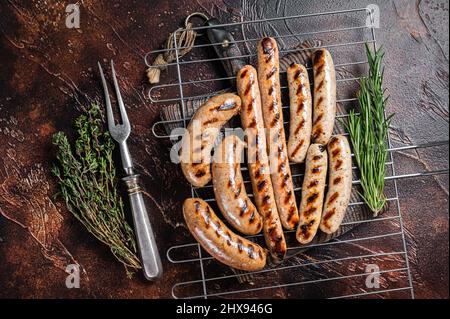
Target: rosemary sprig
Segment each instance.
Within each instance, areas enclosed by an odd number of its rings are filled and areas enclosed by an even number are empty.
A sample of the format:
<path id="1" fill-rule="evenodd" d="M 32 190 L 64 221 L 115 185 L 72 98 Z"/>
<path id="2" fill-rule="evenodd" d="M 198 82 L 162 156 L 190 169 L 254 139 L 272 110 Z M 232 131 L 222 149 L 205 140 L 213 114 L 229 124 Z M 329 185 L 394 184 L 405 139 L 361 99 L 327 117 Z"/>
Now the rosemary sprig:
<path id="1" fill-rule="evenodd" d="M 55 133 L 53 137 L 53 144 L 57 146 L 57 160 L 52 169 L 52 173 L 57 177 L 60 190 L 59 194 L 64 200 L 68 209 L 86 228 L 92 234 L 99 240 L 110 247 L 112 253 L 124 266 L 128 276 L 141 267 L 139 258 L 137 256 L 135 238 L 132 230 L 125 218 L 122 200 L 117 192 L 117 185 L 116 172 L 112 156 L 114 144 L 108 132 L 104 131 L 98 104 L 93 104 L 87 112 L 76 119 L 75 125 L 78 135 L 73 148 L 69 142 L 67 136 L 62 132 Z"/>
<path id="2" fill-rule="evenodd" d="M 369 75 L 361 79 L 358 95 L 360 110 L 359 116 L 351 109 L 346 126 L 348 131 L 353 145 L 356 161 L 360 171 L 360 176 L 362 191 L 360 194 L 375 216 L 379 214 L 384 208 L 386 204 L 386 198 L 384 194 L 385 180 L 385 165 L 388 152 L 387 140 L 389 127 L 394 113 L 386 118 L 385 111 L 388 99 L 383 88 L 383 74 L 384 70 L 382 66 L 384 54 L 382 50 L 377 50 L 373 54 L 366 43 L 366 51 L 368 59 L 369 69 Z"/>

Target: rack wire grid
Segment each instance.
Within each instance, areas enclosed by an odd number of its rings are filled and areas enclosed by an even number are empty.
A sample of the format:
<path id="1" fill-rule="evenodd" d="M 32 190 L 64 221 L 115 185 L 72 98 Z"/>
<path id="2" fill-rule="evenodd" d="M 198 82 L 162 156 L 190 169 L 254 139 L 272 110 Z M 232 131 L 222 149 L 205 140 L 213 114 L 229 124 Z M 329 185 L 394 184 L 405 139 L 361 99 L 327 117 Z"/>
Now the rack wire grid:
<path id="1" fill-rule="evenodd" d="M 361 220 L 344 219 L 342 227 L 348 227 L 348 232 L 337 238 L 309 245 L 307 251 L 295 241 L 295 231 L 285 231 L 289 253 L 296 255 L 276 267 L 244 275 L 218 263 L 195 242 L 170 247 L 166 253 L 170 263 L 186 265 L 186 276 L 190 279 L 174 284 L 171 295 L 175 298 L 269 298 L 273 297 L 316 298 L 360 298 L 364 297 L 415 298 L 399 199 L 397 180 L 429 175 L 448 174 L 448 168 L 437 171 L 396 175 L 393 153 L 398 152 L 445 145 L 448 141 L 420 145 L 393 147 L 390 135 L 388 139 L 389 153 L 387 162 L 386 189 L 388 208 L 381 216 L 374 218 L 365 212 L 362 199 L 351 202 L 349 208 L 360 209 L 362 216 Z M 260 37 L 246 38 L 245 28 L 254 25 L 274 33 L 265 32 L 267 36 L 272 36 L 280 42 L 289 38 L 308 39 L 319 36 L 322 41 L 319 47 L 329 49 L 334 57 L 337 72 L 338 108 L 341 112 L 337 117 L 336 128 L 343 124 L 339 121 L 347 116 L 347 111 L 357 105 L 355 84 L 367 71 L 367 60 L 364 53 L 364 44 L 369 43 L 377 50 L 374 12 L 370 7 L 330 12 L 312 13 L 290 16 L 226 23 L 215 27 L 230 28 L 235 38 L 233 45 L 245 46 L 250 54 L 232 57 L 213 57 L 203 54 L 205 50 L 222 43 L 197 43 L 186 58 L 180 59 L 177 44 L 174 39 L 175 62 L 168 64 L 168 78 L 172 74 L 177 80 L 173 83 L 155 85 L 148 91 L 151 102 L 166 103 L 178 103 L 183 119 L 172 121 L 159 121 L 152 127 L 155 137 L 176 140 L 180 135 L 162 134 L 162 126 L 170 124 L 186 128 L 190 118 L 186 110 L 186 102 L 194 98 L 202 98 L 214 95 L 234 78 L 218 75 L 212 78 L 204 76 L 222 68 L 217 61 L 237 58 L 251 60 L 256 56 L 254 47 Z M 202 189 L 191 187 L 192 197 L 199 197 L 214 205 L 214 195 L 211 185 Z M 284 27 L 284 34 L 271 27 L 275 23 L 290 25 L 314 25 L 316 29 L 299 33 L 291 32 L 292 28 Z M 293 177 L 297 199 L 299 199 L 302 171 L 293 169 Z M 197 79 L 187 81 L 181 76 L 185 74 L 197 73 Z M 280 54 L 292 53 L 303 49 L 286 49 L 281 45 Z M 242 168 L 247 188 L 250 184 L 244 164 Z M 148 67 L 147 57 L 167 51 L 157 50 L 148 53 L 146 60 Z M 248 237 L 257 242 L 262 240 L 262 235 Z M 198 32 L 206 31 L 207 26 L 193 28 Z M 287 87 L 282 85 L 282 94 L 285 99 Z M 355 190 L 361 181 L 355 180 Z M 287 125 L 289 115 L 286 111 L 285 117 Z M 195 93 L 198 88 L 204 92 Z M 284 110 L 290 108 L 284 103 Z M 332 27 L 323 29 L 330 23 Z M 353 172 L 357 177 L 357 167 Z M 248 194 L 253 193 L 249 187 Z"/>

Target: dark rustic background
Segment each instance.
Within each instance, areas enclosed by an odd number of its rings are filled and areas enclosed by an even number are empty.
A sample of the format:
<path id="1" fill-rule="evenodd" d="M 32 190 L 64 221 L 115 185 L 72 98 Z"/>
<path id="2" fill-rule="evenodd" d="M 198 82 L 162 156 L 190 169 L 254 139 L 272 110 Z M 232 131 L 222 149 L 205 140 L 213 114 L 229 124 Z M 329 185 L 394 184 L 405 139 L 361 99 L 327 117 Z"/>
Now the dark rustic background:
<path id="1" fill-rule="evenodd" d="M 198 278 L 198 269 L 192 269 L 185 265 L 172 265 L 164 258 L 167 248 L 177 243 L 188 243 L 192 240 L 183 225 L 180 207 L 183 199 L 190 194 L 188 185 L 184 183 L 179 169 L 168 160 L 169 144 L 153 137 L 150 126 L 159 119 L 159 106 L 148 101 L 144 59 L 145 53 L 161 47 L 169 32 L 175 30 L 189 13 L 201 11 L 225 21 L 236 21 L 284 15 L 362 7 L 375 1 L 380 7 L 382 19 L 377 35 L 386 52 L 386 84 L 391 96 L 391 110 L 396 113 L 392 134 L 396 145 L 407 145 L 448 139 L 448 39 L 449 5 L 447 0 L 325 1 L 188 0 L 172 1 L 81 1 L 81 28 L 68 30 L 65 26 L 65 8 L 69 1 L 23 1 L 1 0 L 0 8 L 0 298 L 67 297 L 146 298 L 169 297 L 173 283 Z M 53 133 L 60 130 L 72 135 L 72 121 L 84 105 L 94 100 L 102 101 L 96 62 L 105 62 L 115 59 L 122 91 L 133 127 L 130 148 L 142 174 L 149 197 L 148 204 L 165 266 L 165 277 L 157 284 L 148 283 L 139 275 L 130 280 L 108 250 L 87 233 L 58 200 L 51 199 L 56 190 L 55 181 L 49 172 L 55 154 L 50 140 Z M 448 175 L 399 181 L 400 201 L 406 230 L 409 258 L 416 298 L 448 298 Z M 446 168 L 448 164 L 448 146 L 396 154 L 398 174 Z M 68 290 L 65 286 L 65 265 L 77 262 L 83 269 L 81 288 Z M 325 289 L 309 294 L 280 289 L 272 292 L 261 292 L 261 296 L 288 297 L 299 298 L 331 295 Z M 352 287 L 331 287 L 334 296 L 352 292 Z M 399 297 L 387 294 L 381 297 Z"/>

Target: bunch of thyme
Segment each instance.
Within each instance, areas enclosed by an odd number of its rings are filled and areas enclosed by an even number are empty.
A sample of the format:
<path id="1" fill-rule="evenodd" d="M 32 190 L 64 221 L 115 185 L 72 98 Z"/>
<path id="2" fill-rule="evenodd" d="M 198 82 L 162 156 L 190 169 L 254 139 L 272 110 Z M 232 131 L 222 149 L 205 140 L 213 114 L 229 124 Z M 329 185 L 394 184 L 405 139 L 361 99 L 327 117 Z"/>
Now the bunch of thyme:
<path id="1" fill-rule="evenodd" d="M 358 95 L 360 110 L 360 114 L 356 114 L 354 110 L 351 110 L 346 125 L 348 131 L 353 145 L 356 161 L 360 172 L 360 176 L 362 191 L 360 194 L 368 206 L 376 217 L 383 210 L 386 204 L 386 198 L 384 193 L 385 181 L 385 170 L 386 160 L 388 153 L 388 147 L 387 143 L 388 131 L 393 115 L 386 117 L 385 112 L 388 99 L 383 88 L 383 72 L 382 63 L 384 55 L 381 49 L 372 53 L 367 43 L 366 45 L 366 53 L 368 58 L 369 70 L 369 75 L 361 79 Z"/>
<path id="2" fill-rule="evenodd" d="M 99 106 L 94 103 L 87 111 L 76 119 L 75 126 L 78 135 L 73 148 L 69 142 L 67 136 L 62 132 L 55 133 L 53 137 L 53 143 L 57 148 L 57 160 L 52 169 L 52 173 L 57 177 L 59 186 L 59 194 L 64 200 L 68 209 L 86 228 L 94 236 L 109 247 L 114 255 L 124 266 L 128 276 L 141 267 L 139 258 L 137 256 L 135 238 L 132 230 L 125 218 L 122 200 L 117 191 L 116 171 L 112 157 L 114 146 L 111 136 L 103 128 Z"/>

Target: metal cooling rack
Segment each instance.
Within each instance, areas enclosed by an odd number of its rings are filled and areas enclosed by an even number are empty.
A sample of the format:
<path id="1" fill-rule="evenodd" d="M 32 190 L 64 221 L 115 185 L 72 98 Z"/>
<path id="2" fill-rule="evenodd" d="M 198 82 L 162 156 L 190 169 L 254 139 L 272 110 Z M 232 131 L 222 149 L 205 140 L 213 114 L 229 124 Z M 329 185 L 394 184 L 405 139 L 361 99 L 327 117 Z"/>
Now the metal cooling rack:
<path id="1" fill-rule="evenodd" d="M 279 296 L 284 297 L 365 298 L 369 297 L 414 298 L 414 292 L 408 258 L 404 227 L 400 207 L 397 180 L 432 175 L 448 174 L 448 169 L 426 172 L 397 175 L 394 162 L 394 153 L 448 145 L 448 141 L 438 142 L 421 145 L 394 147 L 389 136 L 389 153 L 387 164 L 386 190 L 389 204 L 387 212 L 377 218 L 369 217 L 360 221 L 352 221 L 344 220 L 342 227 L 369 225 L 362 231 L 355 228 L 343 236 L 329 241 L 308 246 L 309 250 L 273 269 L 265 269 L 246 276 L 251 279 L 239 282 L 243 274 L 234 272 L 216 262 L 195 242 L 170 247 L 167 252 L 167 257 L 170 262 L 176 264 L 186 264 L 189 280 L 174 284 L 171 295 L 175 298 L 225 298 L 256 297 L 255 291 L 266 297 Z M 255 24 L 261 25 L 279 22 L 293 22 L 305 19 L 334 19 L 342 24 L 331 29 L 300 33 L 266 34 L 279 40 L 295 37 L 304 39 L 318 36 L 335 35 L 345 38 L 345 34 L 358 31 L 366 37 L 357 41 L 325 42 L 319 46 L 331 50 L 339 48 L 363 48 L 364 43 L 370 43 L 376 50 L 377 46 L 374 24 L 374 12 L 368 8 L 355 9 L 327 12 L 227 23 L 220 25 L 227 28 L 240 28 L 242 37 L 234 34 L 236 45 L 255 45 L 260 38 L 245 39 L 244 27 Z M 176 61 L 168 64 L 168 69 L 175 69 L 176 83 L 154 85 L 149 92 L 149 97 L 152 102 L 163 103 L 178 103 L 182 116 L 182 120 L 172 121 L 158 121 L 153 127 L 154 137 L 175 139 L 179 137 L 162 133 L 162 126 L 179 122 L 179 127 L 186 127 L 190 119 L 186 111 L 186 101 L 195 98 L 211 97 L 215 92 L 199 95 L 191 94 L 187 87 L 223 81 L 233 80 L 234 77 L 203 78 L 195 80 L 184 80 L 182 76 L 184 68 L 195 67 L 199 64 L 211 64 L 216 67 L 220 60 L 240 58 L 252 59 L 256 54 L 244 54 L 238 57 L 218 58 L 198 58 L 194 52 L 222 43 L 197 44 L 190 54 L 194 58 L 179 60 L 177 42 L 173 41 Z M 363 285 L 369 273 L 361 268 L 374 262 L 385 265 L 386 269 L 379 269 L 378 274 L 384 279 L 381 287 L 370 289 Z M 193 197 L 200 197 L 211 203 L 215 201 L 211 185 L 201 189 L 192 187 L 191 192 Z M 354 66 L 367 66 L 367 60 L 351 61 L 336 63 L 336 69 Z M 364 74 L 337 79 L 338 88 L 348 82 L 358 81 Z M 383 251 L 373 250 L 373 246 L 381 241 L 395 237 Z M 298 198 L 303 173 L 292 173 Z M 357 285 L 362 286 L 357 291 L 341 289 L 334 294 L 333 286 L 345 287 L 345 285 Z M 353 96 L 337 99 L 340 105 L 356 103 L 357 97 Z M 156 50 L 146 54 L 146 64 L 150 67 L 147 58 L 166 50 Z M 295 238 L 295 231 L 285 231 L 286 239 Z M 288 247 L 291 252 L 305 248 L 295 244 Z M 363 206 L 363 200 L 351 202 L 350 207 Z M 337 115 L 337 126 L 340 119 L 347 117 L 347 112 Z M 297 51 L 295 49 L 282 49 L 280 54 Z M 248 237 L 253 240 L 261 240 L 262 234 Z M 169 96 L 163 96 L 157 92 L 166 90 L 170 92 Z M 209 27 L 197 27 L 193 29 L 202 32 Z M 356 180 L 354 184 L 356 188 L 360 181 Z M 243 164 L 244 175 L 247 168 Z M 282 86 L 283 94 L 287 88 Z M 280 289 L 284 290 L 280 296 Z"/>

